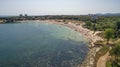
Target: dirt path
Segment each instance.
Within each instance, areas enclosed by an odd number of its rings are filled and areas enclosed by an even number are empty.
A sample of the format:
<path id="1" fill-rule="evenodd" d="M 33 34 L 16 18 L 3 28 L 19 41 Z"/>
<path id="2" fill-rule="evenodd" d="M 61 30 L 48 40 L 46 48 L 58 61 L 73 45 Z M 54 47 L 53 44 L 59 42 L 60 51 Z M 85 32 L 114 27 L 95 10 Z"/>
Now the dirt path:
<path id="1" fill-rule="evenodd" d="M 104 55 L 100 57 L 97 63 L 97 67 L 106 67 L 106 65 L 107 59 L 109 55 L 109 51 L 113 48 L 111 46 L 109 50 L 105 55 Z"/>
<path id="2" fill-rule="evenodd" d="M 107 57 L 108 59 L 109 53 L 108 51 L 105 55 L 100 57 L 97 63 L 97 67 L 106 67 Z"/>

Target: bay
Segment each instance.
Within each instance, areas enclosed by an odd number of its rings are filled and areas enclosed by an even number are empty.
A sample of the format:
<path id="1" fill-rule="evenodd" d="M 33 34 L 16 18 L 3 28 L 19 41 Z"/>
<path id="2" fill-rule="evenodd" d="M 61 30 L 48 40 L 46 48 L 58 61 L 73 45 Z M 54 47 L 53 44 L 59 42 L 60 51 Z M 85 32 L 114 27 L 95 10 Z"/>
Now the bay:
<path id="1" fill-rule="evenodd" d="M 87 46 L 88 42 L 83 35 L 78 32 L 74 31 L 74 30 L 64 26 L 54 24 L 50 24 L 42 22 L 41 23 L 35 22 L 34 23 L 30 22 L 28 23 L 23 23 L 5 24 L 0 24 L 0 67 L 75 67 L 83 61 L 88 51 L 88 47 Z"/>

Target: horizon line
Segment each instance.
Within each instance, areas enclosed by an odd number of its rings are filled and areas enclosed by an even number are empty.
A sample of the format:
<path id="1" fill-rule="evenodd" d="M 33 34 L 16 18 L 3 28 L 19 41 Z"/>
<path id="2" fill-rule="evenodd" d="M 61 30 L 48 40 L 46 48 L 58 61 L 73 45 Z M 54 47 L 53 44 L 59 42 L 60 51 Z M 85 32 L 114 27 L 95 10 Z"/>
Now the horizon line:
<path id="1" fill-rule="evenodd" d="M 120 12 L 115 12 L 117 13 L 112 12 L 110 13 L 93 13 L 83 14 L 40 14 L 42 15 L 38 14 L 32 14 L 22 13 L 15 15 L 0 15 L 1 16 L 19 16 L 21 14 L 24 16 L 26 14 L 29 16 L 54 16 L 59 15 L 57 16 L 66 15 L 66 16 L 69 15 L 67 16 L 71 15 L 71 16 L 74 15 L 72 16 L 77 15 L 83 15 L 96 14 L 119 14 Z"/>

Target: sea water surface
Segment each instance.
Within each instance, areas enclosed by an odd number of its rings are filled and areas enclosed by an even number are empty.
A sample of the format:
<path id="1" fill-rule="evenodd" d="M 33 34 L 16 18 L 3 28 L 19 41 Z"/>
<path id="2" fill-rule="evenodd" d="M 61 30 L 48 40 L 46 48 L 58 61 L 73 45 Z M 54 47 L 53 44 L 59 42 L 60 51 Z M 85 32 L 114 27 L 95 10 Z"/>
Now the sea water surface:
<path id="1" fill-rule="evenodd" d="M 5 24 L 0 24 L 0 67 L 75 67 L 82 62 L 86 55 L 88 50 L 87 43 L 88 45 L 88 42 L 83 35 L 75 31 L 74 30 L 64 26 L 52 24 L 45 23 L 43 22 L 39 23 L 35 22 L 34 23 L 30 22 L 28 23 L 23 23 Z"/>

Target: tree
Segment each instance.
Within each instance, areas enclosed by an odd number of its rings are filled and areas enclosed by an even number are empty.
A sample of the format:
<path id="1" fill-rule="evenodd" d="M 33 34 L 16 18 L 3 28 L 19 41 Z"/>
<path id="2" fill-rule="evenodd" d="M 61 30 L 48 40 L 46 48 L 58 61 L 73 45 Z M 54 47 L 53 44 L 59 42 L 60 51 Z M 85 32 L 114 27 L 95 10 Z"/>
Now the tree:
<path id="1" fill-rule="evenodd" d="M 25 14 L 25 18 L 26 17 L 29 15 Z"/>
<path id="2" fill-rule="evenodd" d="M 120 58 L 120 43 L 118 44 L 116 44 L 114 48 L 113 46 L 113 48 L 110 52 L 111 55 L 119 56 Z"/>
<path id="3" fill-rule="evenodd" d="M 106 29 L 104 33 L 105 35 L 106 40 L 107 38 L 107 44 L 109 44 L 109 40 L 114 37 L 114 30 L 112 29 Z"/>
<path id="4" fill-rule="evenodd" d="M 92 34 L 94 34 L 96 30 L 97 20 L 97 16 L 95 15 L 94 14 L 91 18 L 91 22 L 93 23 L 93 27 L 94 33 Z"/>
<path id="5" fill-rule="evenodd" d="M 87 23 L 86 21 L 86 26 L 91 26 L 92 24 L 89 20 Z"/>
<path id="6" fill-rule="evenodd" d="M 116 22 L 117 28 L 119 31 L 120 29 L 120 21 L 118 21 Z"/>
<path id="7" fill-rule="evenodd" d="M 113 61 L 113 66 L 115 66 L 119 67 L 120 65 L 120 43 L 118 44 L 116 44 L 115 47 L 114 46 L 110 52 L 110 56 L 111 55 L 115 56 L 115 59 Z"/>
<path id="8" fill-rule="evenodd" d="M 23 15 L 21 14 L 18 16 L 23 17 Z"/>
<path id="9" fill-rule="evenodd" d="M 119 37 L 119 36 L 120 32 L 119 34 L 120 30 L 120 21 L 117 21 L 116 24 L 115 35 L 115 37 Z"/>

